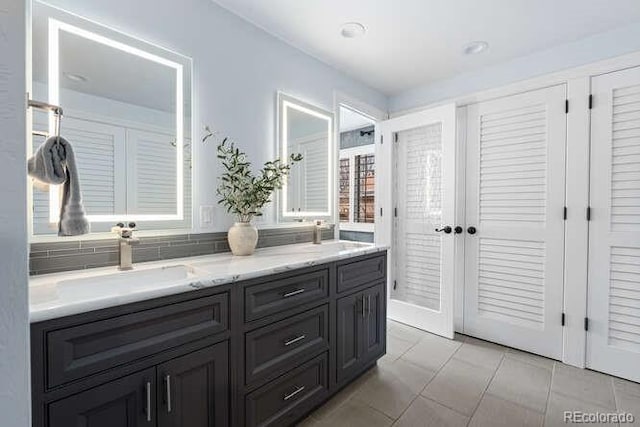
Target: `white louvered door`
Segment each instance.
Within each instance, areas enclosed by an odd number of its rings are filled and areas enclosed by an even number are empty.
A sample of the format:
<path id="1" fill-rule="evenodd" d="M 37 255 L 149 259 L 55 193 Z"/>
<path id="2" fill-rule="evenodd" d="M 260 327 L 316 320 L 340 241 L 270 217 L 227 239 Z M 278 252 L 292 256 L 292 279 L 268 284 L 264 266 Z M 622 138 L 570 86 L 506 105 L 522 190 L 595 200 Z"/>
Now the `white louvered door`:
<path id="1" fill-rule="evenodd" d="M 589 291 L 588 306 L 589 326 L 587 352 L 587 367 L 640 382 L 640 67 L 596 77 L 592 79 L 593 108 L 591 112 L 591 175 L 590 194 L 591 216 L 589 231 Z"/>
<path id="2" fill-rule="evenodd" d="M 172 146 L 173 137 L 169 134 L 147 131 L 127 129 L 127 211 L 131 214 L 140 213 L 158 215 L 175 215 L 177 210 L 177 182 L 176 147 Z"/>
<path id="3" fill-rule="evenodd" d="M 404 116 L 383 123 L 383 128 L 396 142 L 395 188 L 397 213 L 394 235 L 394 281 L 389 292 L 388 313 L 389 318 L 453 339 L 454 234 L 435 231 L 446 226 L 453 227 L 455 203 L 455 106 L 446 106 Z"/>
<path id="4" fill-rule="evenodd" d="M 467 131 L 466 206 L 466 226 L 476 227 L 475 235 L 465 230 L 465 272 L 464 333 L 556 359 L 562 358 L 562 333 L 564 230 L 566 121 L 565 107 L 566 87 L 561 85 L 468 106 Z"/>

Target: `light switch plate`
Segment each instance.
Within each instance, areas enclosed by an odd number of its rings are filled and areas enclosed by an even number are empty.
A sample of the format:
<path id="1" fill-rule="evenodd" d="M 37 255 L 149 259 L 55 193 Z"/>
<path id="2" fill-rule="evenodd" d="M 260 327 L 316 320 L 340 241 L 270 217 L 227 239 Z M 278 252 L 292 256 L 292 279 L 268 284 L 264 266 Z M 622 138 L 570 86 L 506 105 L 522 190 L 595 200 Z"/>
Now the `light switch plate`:
<path id="1" fill-rule="evenodd" d="M 200 207 L 200 223 L 201 227 L 205 227 L 210 226 L 213 224 L 213 220 L 215 207 L 213 206 L 207 205 L 203 205 L 201 206 Z"/>

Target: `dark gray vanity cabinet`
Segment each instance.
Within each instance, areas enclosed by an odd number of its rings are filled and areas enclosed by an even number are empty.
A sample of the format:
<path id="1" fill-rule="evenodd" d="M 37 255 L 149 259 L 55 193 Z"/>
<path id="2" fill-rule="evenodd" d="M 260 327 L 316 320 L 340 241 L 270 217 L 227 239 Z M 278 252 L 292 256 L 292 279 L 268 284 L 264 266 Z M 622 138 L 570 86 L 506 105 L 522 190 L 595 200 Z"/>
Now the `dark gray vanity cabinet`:
<path id="1" fill-rule="evenodd" d="M 229 364 L 228 357 L 230 352 L 226 341 L 163 363 L 157 367 L 157 375 L 158 427 L 172 427 L 191 426 L 196 427 L 225 426 L 229 424 Z"/>
<path id="2" fill-rule="evenodd" d="M 156 383 L 154 369 L 148 369 L 113 381 L 52 403 L 48 407 L 48 427 L 69 427 L 73 426 L 94 427 L 134 427 L 150 425 L 155 425 L 155 417 L 156 399 L 155 395 Z"/>
<path id="3" fill-rule="evenodd" d="M 370 362 L 375 360 L 383 355 L 385 351 L 386 335 L 386 320 L 384 282 L 377 285 L 341 298 L 337 299 L 337 331 L 336 342 L 337 364 L 336 375 L 337 383 L 341 384 L 357 375 Z"/>
<path id="4" fill-rule="evenodd" d="M 268 276 L 31 324 L 33 427 L 141 427 L 286 426 L 293 425 L 374 364 L 386 352 L 386 252 L 378 253 L 286 271 Z"/>

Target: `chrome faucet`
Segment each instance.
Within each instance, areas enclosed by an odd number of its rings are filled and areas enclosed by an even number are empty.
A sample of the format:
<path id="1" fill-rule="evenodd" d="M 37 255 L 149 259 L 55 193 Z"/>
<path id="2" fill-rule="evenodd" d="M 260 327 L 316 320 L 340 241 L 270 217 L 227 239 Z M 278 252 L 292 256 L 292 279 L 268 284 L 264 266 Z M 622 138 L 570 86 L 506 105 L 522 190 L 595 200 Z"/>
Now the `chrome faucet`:
<path id="1" fill-rule="evenodd" d="M 325 223 L 324 221 L 320 220 L 315 220 L 313 223 L 313 244 L 321 244 L 322 242 L 322 231 L 329 228 Z"/>
<path id="2" fill-rule="evenodd" d="M 132 246 L 139 243 L 139 239 L 133 236 L 133 231 L 135 230 L 136 224 L 131 221 L 126 227 L 124 223 L 118 223 L 111 231 L 119 236 L 119 265 L 118 269 L 124 271 L 133 269 L 132 252 Z"/>

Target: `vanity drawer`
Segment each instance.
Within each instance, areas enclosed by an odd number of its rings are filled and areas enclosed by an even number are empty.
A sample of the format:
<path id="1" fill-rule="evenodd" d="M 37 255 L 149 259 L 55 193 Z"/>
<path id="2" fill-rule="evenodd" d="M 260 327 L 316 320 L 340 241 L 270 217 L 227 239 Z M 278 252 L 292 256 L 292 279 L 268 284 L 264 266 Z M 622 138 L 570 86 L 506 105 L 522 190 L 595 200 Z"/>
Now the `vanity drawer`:
<path id="1" fill-rule="evenodd" d="M 246 396 L 245 405 L 246 416 L 245 425 L 262 427 L 271 426 L 287 426 L 292 424 L 328 397 L 328 390 L 327 353 L 324 354 L 299 367 L 282 377 L 253 392 Z"/>
<path id="2" fill-rule="evenodd" d="M 224 293 L 121 316 L 52 331 L 45 334 L 47 388 L 52 388 L 135 360 L 215 334 L 229 330 L 228 294 Z"/>
<path id="3" fill-rule="evenodd" d="M 328 304 L 320 307 L 252 331 L 245 335 L 245 383 L 247 384 L 265 377 L 276 375 L 286 372 L 291 367 L 321 352 L 329 349 L 328 334 Z"/>
<path id="4" fill-rule="evenodd" d="M 376 255 L 355 261 L 337 265 L 337 292 L 342 292 L 363 285 L 378 281 L 386 277 L 386 256 L 384 255 Z"/>
<path id="5" fill-rule="evenodd" d="M 248 322 L 311 302 L 328 297 L 328 283 L 329 275 L 328 268 L 261 284 L 246 287 L 244 291 L 245 311 L 245 321 Z"/>

